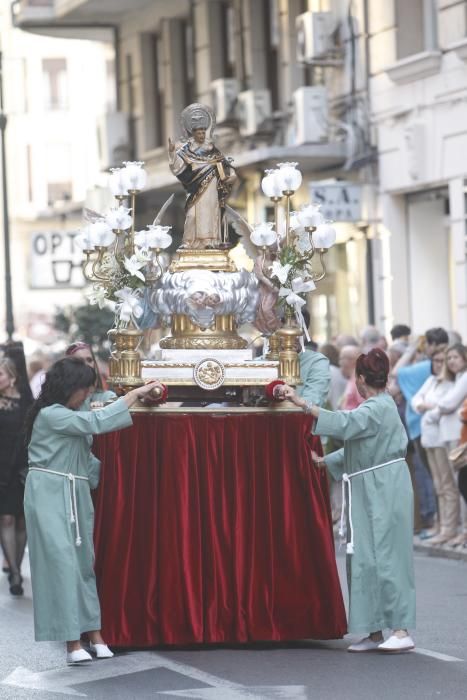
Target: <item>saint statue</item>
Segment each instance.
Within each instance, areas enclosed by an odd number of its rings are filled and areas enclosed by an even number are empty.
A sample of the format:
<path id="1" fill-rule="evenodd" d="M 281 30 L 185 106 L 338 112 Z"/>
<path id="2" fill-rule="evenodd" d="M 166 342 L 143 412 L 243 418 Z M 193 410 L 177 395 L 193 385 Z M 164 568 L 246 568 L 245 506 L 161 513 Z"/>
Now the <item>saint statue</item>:
<path id="1" fill-rule="evenodd" d="M 180 116 L 185 141 L 176 145 L 169 137 L 168 148 L 169 164 L 172 172 L 179 179 L 187 193 L 185 208 L 186 214 L 182 244 L 181 248 L 196 249 L 217 248 L 227 246 L 227 220 L 222 215 L 233 183 L 236 177 L 230 162 L 213 143 L 212 138 L 215 125 L 215 115 L 211 108 L 202 104 L 194 103 L 185 108 Z"/>

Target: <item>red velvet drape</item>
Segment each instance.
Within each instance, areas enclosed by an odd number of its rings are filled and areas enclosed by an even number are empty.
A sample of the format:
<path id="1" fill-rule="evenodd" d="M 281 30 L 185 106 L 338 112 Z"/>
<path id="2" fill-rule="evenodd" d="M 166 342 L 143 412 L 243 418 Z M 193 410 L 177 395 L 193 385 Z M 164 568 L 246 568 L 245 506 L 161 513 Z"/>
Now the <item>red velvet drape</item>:
<path id="1" fill-rule="evenodd" d="M 326 474 L 312 465 L 309 447 L 311 418 L 300 414 L 185 415 L 175 414 L 135 414 L 132 428 L 96 438 L 94 449 L 102 461 L 101 483 L 96 496 L 96 518 L 95 527 L 96 569 L 106 641 L 117 646 L 129 646 L 342 637 L 346 630 L 346 619 L 335 562 Z M 313 438 L 315 449 L 320 449 L 319 439 Z"/>

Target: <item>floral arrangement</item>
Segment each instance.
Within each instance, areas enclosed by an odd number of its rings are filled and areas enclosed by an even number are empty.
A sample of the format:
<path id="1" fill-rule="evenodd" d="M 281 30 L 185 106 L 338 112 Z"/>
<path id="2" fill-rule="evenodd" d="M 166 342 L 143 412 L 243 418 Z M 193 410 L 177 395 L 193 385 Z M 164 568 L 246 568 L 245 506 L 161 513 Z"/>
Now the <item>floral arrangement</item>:
<path id="1" fill-rule="evenodd" d="M 132 320 L 136 322 L 143 314 L 142 301 L 145 287 L 160 278 L 164 274 L 159 252 L 172 244 L 172 236 L 168 233 L 171 227 L 159 225 L 163 214 L 172 201 L 172 196 L 164 205 L 153 223 L 144 230 L 135 232 L 134 225 L 135 199 L 137 194 L 145 185 L 147 178 L 142 162 L 125 162 L 122 168 L 113 169 L 110 179 L 110 188 L 118 202 L 118 206 L 112 208 L 104 215 L 85 209 L 85 219 L 87 224 L 79 233 L 75 240 L 86 256 L 84 274 L 87 280 L 94 284 L 88 294 L 90 302 L 102 308 L 110 302 L 115 305 L 116 325 L 126 325 Z M 126 207 L 121 203 L 127 198 L 131 198 L 132 207 Z"/>
<path id="2" fill-rule="evenodd" d="M 276 170 L 267 170 L 262 182 L 263 191 L 274 203 L 276 211 L 276 231 L 273 223 L 261 223 L 252 228 L 250 238 L 253 244 L 263 250 L 262 271 L 278 290 L 278 303 L 286 308 L 286 313 L 293 314 L 309 339 L 308 331 L 304 323 L 301 309 L 306 304 L 306 294 L 314 290 L 317 282 L 325 276 L 324 254 L 336 241 L 336 232 L 329 222 L 325 221 L 318 204 L 310 204 L 295 212 L 290 212 L 290 198 L 302 183 L 302 176 L 295 163 L 280 163 Z M 278 205 L 284 196 L 286 200 L 286 217 L 283 226 L 278 223 Z M 313 269 L 312 261 L 318 250 L 322 271 L 318 273 Z M 272 262 L 266 263 L 266 254 Z"/>

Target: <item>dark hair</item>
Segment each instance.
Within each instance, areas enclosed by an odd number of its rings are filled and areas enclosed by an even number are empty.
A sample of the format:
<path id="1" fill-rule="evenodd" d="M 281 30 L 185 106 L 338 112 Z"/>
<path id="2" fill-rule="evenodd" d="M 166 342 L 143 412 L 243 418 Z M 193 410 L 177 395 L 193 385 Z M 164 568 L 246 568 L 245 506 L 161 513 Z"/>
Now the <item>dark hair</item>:
<path id="1" fill-rule="evenodd" d="M 366 354 L 362 354 L 357 358 L 356 367 L 356 376 L 362 375 L 369 386 L 376 388 L 384 388 L 387 383 L 390 366 L 388 357 L 384 351 L 378 348 L 374 348 Z"/>
<path id="2" fill-rule="evenodd" d="M 56 404 L 66 405 L 74 392 L 80 389 L 92 387 L 96 380 L 95 370 L 79 358 L 66 357 L 53 364 L 47 372 L 38 397 L 32 405 L 26 417 L 25 425 L 27 441 L 30 440 L 34 422 L 39 412 L 42 408 Z"/>
<path id="3" fill-rule="evenodd" d="M 327 343 L 322 345 L 319 349 L 321 353 L 327 357 L 331 365 L 338 367 L 339 365 L 339 352 L 338 348 L 334 345 L 330 343 Z"/>
<path id="4" fill-rule="evenodd" d="M 434 344 L 439 345 L 444 344 L 448 344 L 449 340 L 447 332 L 443 328 L 439 327 L 435 327 L 427 330 L 425 334 L 426 342 L 431 345 Z"/>
<path id="5" fill-rule="evenodd" d="M 391 329 L 390 334 L 393 341 L 394 341 L 402 337 L 409 336 L 411 333 L 411 328 L 404 324 L 397 324 Z"/>
<path id="6" fill-rule="evenodd" d="M 65 356 L 73 356 L 77 352 L 83 350 L 88 350 L 93 360 L 94 368 L 96 375 L 96 388 L 99 392 L 104 390 L 104 386 L 97 362 L 96 357 L 90 344 L 83 341 L 76 341 L 68 346 L 65 351 Z"/>

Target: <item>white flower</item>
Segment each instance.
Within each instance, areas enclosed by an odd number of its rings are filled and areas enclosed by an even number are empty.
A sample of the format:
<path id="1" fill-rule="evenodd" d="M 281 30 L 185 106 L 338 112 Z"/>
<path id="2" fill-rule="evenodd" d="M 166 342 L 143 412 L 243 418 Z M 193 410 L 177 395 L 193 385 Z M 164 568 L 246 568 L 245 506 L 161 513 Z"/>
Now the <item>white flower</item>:
<path id="1" fill-rule="evenodd" d="M 115 297 L 120 301 L 117 305 L 117 311 L 121 320 L 128 322 L 133 314 L 134 318 L 139 318 L 143 313 L 143 306 L 142 308 L 140 297 L 138 292 L 128 287 L 125 287 L 115 292 Z"/>
<path id="2" fill-rule="evenodd" d="M 277 236 L 276 232 L 272 229 L 273 223 L 262 223 L 255 226 L 252 233 L 250 234 L 250 238 L 254 245 L 259 246 L 270 246 L 277 242 Z"/>
<path id="3" fill-rule="evenodd" d="M 276 277 L 283 285 L 286 281 L 292 265 L 288 263 L 286 265 L 282 265 L 279 261 L 273 261 L 271 266 L 272 270 L 272 276 Z"/>
<path id="4" fill-rule="evenodd" d="M 153 225 L 147 225 L 147 230 L 140 231 L 136 234 L 135 239 L 136 244 L 145 248 L 157 248 L 164 249 L 169 247 L 172 242 L 172 236 L 167 232 L 172 228 L 169 226 Z"/>
<path id="5" fill-rule="evenodd" d="M 130 228 L 132 224 L 132 218 L 129 213 L 131 209 L 120 206 L 118 208 L 114 208 L 110 209 L 105 218 L 106 223 L 113 229 L 126 230 Z"/>
<path id="6" fill-rule="evenodd" d="M 148 263 L 147 259 L 138 259 L 136 253 L 129 258 L 125 257 L 124 260 L 124 267 L 132 276 L 136 276 L 144 282 L 145 278 L 143 274 L 140 270 Z"/>
<path id="7" fill-rule="evenodd" d="M 87 291 L 86 294 L 89 300 L 91 305 L 97 304 L 100 310 L 105 307 L 107 301 L 106 296 L 106 291 L 103 287 L 99 286 L 94 286 L 92 289 Z"/>

